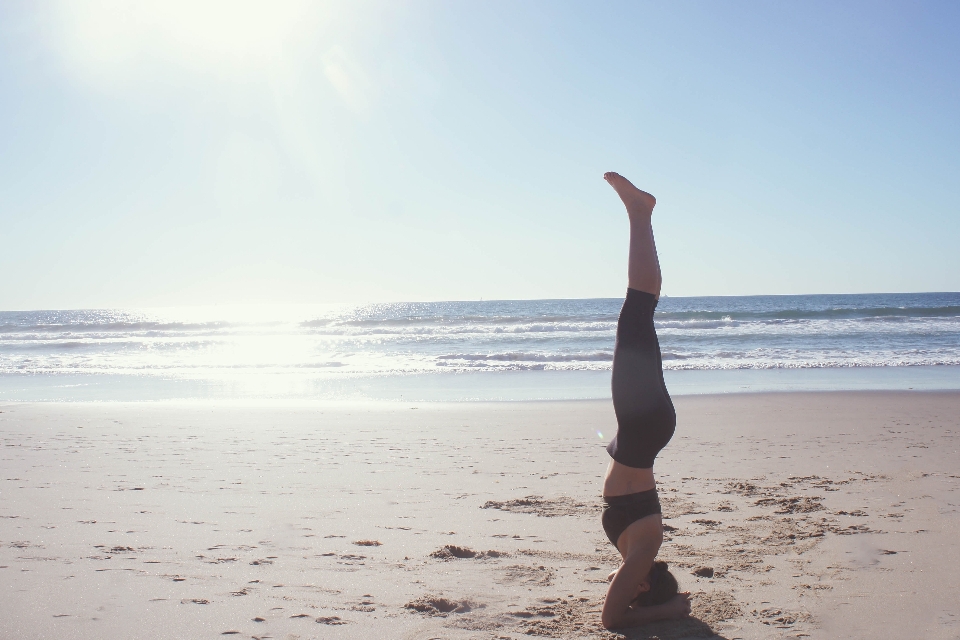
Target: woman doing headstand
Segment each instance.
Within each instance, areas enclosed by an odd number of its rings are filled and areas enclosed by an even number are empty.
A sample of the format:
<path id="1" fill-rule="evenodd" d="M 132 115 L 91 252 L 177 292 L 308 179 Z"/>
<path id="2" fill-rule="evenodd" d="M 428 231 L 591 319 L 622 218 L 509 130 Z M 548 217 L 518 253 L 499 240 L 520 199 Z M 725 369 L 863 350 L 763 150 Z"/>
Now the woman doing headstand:
<path id="1" fill-rule="evenodd" d="M 612 375 L 612 397 L 619 430 L 606 449 L 612 458 L 606 474 L 603 490 L 604 505 L 602 523 L 606 534 L 622 556 L 622 565 L 612 575 L 601 616 L 603 627 L 610 629 L 632 627 L 659 620 L 684 617 L 690 613 L 689 593 L 678 593 L 677 579 L 668 571 L 666 562 L 655 561 L 663 539 L 661 512 L 653 471 L 654 458 L 672 437 L 676 423 L 675 411 L 663 379 L 661 355 L 653 319 L 661 288 L 661 275 L 651 223 L 652 212 L 656 202 L 653 196 L 638 189 L 618 173 L 608 172 L 603 177 L 616 191 L 627 209 L 630 225 L 627 295 L 619 317 Z"/>

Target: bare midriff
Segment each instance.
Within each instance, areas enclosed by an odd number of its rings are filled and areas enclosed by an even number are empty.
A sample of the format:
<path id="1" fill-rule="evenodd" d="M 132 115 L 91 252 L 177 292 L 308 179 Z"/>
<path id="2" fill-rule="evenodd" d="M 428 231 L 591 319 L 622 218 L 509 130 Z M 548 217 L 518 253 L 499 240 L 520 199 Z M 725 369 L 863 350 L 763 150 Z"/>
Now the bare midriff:
<path id="1" fill-rule="evenodd" d="M 656 484 L 652 468 L 643 469 L 630 467 L 611 460 L 606 473 L 603 488 L 603 496 L 615 496 L 632 494 L 656 488 Z"/>

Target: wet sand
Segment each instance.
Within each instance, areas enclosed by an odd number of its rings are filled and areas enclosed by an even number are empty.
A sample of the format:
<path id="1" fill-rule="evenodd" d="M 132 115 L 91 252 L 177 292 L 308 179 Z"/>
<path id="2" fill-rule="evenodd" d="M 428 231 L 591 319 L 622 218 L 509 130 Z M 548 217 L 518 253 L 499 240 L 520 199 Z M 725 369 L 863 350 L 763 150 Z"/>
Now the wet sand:
<path id="1" fill-rule="evenodd" d="M 956 638 L 960 633 L 960 574 L 960 392 L 843 392 L 677 397 L 678 433 L 656 463 L 668 538 L 661 553 L 694 599 L 694 618 L 613 634 L 597 624 L 606 576 L 618 559 L 599 526 L 599 484 L 608 459 L 602 447 L 615 428 L 610 401 L 530 403 L 324 405 L 295 407 L 198 404 L 0 404 L 0 638 L 196 638 L 230 636 L 261 638 L 594 638 L 864 638 L 891 637 Z"/>

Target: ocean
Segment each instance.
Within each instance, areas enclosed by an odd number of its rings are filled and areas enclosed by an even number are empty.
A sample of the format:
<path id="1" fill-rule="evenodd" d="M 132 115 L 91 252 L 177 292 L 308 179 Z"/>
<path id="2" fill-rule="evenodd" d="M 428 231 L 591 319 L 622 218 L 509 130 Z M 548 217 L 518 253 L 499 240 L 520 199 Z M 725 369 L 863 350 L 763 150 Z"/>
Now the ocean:
<path id="1" fill-rule="evenodd" d="M 0 400 L 358 400 L 509 400 L 607 398 L 617 318 L 622 299 L 570 299 L 303 306 L 211 307 L 0 312 Z M 663 297 L 655 315 L 668 386 L 673 394 L 774 390 L 829 389 L 960 389 L 960 293 L 706 297 Z"/>

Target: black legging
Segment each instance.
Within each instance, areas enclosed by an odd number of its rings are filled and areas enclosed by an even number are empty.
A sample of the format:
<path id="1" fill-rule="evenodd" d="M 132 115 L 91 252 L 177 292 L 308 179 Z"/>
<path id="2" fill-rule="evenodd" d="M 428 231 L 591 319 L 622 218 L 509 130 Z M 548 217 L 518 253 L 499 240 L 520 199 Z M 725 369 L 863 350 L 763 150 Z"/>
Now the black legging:
<path id="1" fill-rule="evenodd" d="M 619 317 L 612 375 L 612 397 L 618 424 L 618 433 L 606 448 L 611 457 L 619 463 L 636 468 L 651 468 L 658 453 L 670 440 L 674 433 L 676 422 L 676 413 L 663 379 L 661 354 L 653 319 L 657 298 L 651 294 L 629 288 Z"/>

